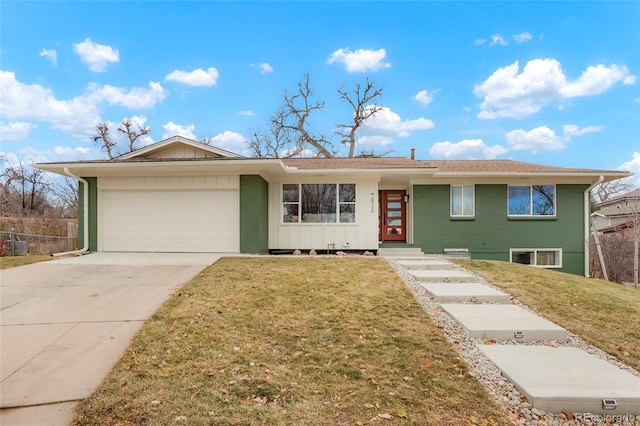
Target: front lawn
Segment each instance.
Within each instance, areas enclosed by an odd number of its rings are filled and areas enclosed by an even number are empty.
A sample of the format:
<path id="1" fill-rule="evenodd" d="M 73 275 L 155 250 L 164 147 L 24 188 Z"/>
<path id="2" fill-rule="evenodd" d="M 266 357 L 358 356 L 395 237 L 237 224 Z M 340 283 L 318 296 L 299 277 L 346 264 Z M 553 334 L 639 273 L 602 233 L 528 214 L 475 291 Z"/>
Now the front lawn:
<path id="1" fill-rule="evenodd" d="M 49 255 L 22 255 L 20 256 L 4 256 L 0 257 L 0 270 L 5 269 L 46 261 L 55 259 Z"/>
<path id="2" fill-rule="evenodd" d="M 468 374 L 468 368 L 385 260 L 376 258 L 305 258 L 224 258 L 206 269 L 178 292 L 148 321 L 124 356 L 97 392 L 82 404 L 75 419 L 76 425 L 165 425 L 169 424 L 214 425 L 362 425 L 371 423 L 429 425 L 510 424 L 504 409 L 496 405 L 481 385 Z"/>

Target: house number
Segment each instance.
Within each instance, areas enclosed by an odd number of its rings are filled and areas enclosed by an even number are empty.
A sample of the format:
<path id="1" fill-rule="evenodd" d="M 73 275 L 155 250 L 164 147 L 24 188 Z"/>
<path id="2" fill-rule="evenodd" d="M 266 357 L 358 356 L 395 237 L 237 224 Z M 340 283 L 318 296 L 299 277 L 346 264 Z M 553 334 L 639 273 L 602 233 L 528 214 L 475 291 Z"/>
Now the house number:
<path id="1" fill-rule="evenodd" d="M 372 192 L 371 194 L 370 203 L 370 212 L 373 213 L 374 213 L 375 199 L 375 193 Z"/>

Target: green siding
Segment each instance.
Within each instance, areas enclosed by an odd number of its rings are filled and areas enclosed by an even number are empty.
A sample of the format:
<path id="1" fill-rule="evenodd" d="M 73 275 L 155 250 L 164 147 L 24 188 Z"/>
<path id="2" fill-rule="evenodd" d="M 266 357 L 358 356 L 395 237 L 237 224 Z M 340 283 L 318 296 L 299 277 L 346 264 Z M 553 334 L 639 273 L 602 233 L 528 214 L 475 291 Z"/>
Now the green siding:
<path id="1" fill-rule="evenodd" d="M 97 178 L 93 177 L 85 177 L 84 179 L 88 182 L 89 186 L 89 251 L 97 251 Z M 78 248 L 82 248 L 84 244 L 84 194 L 83 183 L 79 182 L 79 189 L 78 218 L 79 219 Z"/>
<path id="2" fill-rule="evenodd" d="M 468 248 L 473 258 L 509 261 L 509 248 L 562 248 L 563 262 L 562 271 L 577 274 L 584 274 L 583 209 L 583 195 L 588 185 L 556 185 L 556 217 L 552 219 L 525 219 L 511 220 L 507 218 L 507 185 L 475 185 L 476 217 L 472 220 L 451 219 L 449 210 L 450 202 L 450 185 L 418 185 L 413 188 L 414 228 L 414 245 L 422 248 L 424 252 L 439 253 L 445 248 Z"/>
<path id="3" fill-rule="evenodd" d="M 259 254 L 268 252 L 268 184 L 263 178 L 258 175 L 240 175 L 240 252 Z"/>

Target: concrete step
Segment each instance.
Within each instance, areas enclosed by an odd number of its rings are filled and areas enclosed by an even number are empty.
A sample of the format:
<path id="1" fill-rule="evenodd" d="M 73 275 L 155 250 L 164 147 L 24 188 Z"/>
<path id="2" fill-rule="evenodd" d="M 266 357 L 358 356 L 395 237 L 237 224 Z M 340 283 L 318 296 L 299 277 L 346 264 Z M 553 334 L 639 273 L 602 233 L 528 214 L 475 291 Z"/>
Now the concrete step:
<path id="1" fill-rule="evenodd" d="M 627 416 L 629 425 L 640 419 L 640 378 L 580 349 L 572 347 L 557 347 L 522 345 L 478 345 L 479 348 L 526 397 L 528 402 L 534 407 L 551 413 L 572 412 L 579 416 L 588 413 L 621 418 L 615 424 L 623 424 L 623 416 Z M 608 408 L 604 408 L 605 400 L 609 401 Z M 585 418 L 576 418 L 576 420 L 588 420 Z M 630 416 L 636 420 L 629 420 Z"/>
<path id="2" fill-rule="evenodd" d="M 407 272 L 419 281 L 432 282 L 473 282 L 479 280 L 476 276 L 468 272 L 459 270 L 408 270 Z"/>
<path id="3" fill-rule="evenodd" d="M 397 263 L 407 269 L 428 270 L 449 270 L 454 269 L 454 264 L 447 261 L 430 259 L 426 258 L 421 260 L 415 259 L 408 259 L 398 260 Z"/>
<path id="4" fill-rule="evenodd" d="M 436 301 L 443 303 L 447 302 L 472 303 L 503 303 L 507 304 L 511 303 L 511 296 L 508 294 L 481 283 L 423 283 L 420 285 L 432 295 Z"/>
<path id="5" fill-rule="evenodd" d="M 378 248 L 377 255 L 381 257 L 394 257 L 398 258 L 409 257 L 424 257 L 425 255 L 420 248 L 410 247 L 403 247 L 399 248 Z"/>
<path id="6" fill-rule="evenodd" d="M 483 305 L 471 304 L 461 304 L 445 303 L 440 306 L 453 317 L 467 332 L 472 338 L 483 339 L 530 341 L 554 341 L 563 342 L 567 340 L 567 331 L 561 327 L 519 306 L 500 304 L 487 304 Z"/>

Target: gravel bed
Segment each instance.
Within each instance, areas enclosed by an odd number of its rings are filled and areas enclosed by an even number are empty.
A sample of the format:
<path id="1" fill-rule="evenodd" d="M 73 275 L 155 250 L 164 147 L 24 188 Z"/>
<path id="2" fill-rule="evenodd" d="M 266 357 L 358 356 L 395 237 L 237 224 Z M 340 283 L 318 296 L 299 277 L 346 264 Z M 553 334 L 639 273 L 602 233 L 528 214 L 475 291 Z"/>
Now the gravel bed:
<path id="1" fill-rule="evenodd" d="M 634 422 L 620 422 L 576 419 L 573 413 L 565 413 L 553 414 L 534 408 L 510 381 L 502 375 L 501 371 L 478 349 L 477 344 L 487 343 L 482 339 L 476 339 L 469 337 L 463 328 L 441 308 L 439 303 L 434 299 L 428 293 L 413 276 L 409 274 L 406 268 L 397 263 L 398 259 L 388 259 L 387 260 L 413 293 L 416 299 L 437 325 L 441 327 L 444 334 L 454 346 L 461 358 L 465 360 L 469 367 L 471 375 L 484 385 L 491 396 L 501 405 L 505 408 L 514 425 L 549 426 L 589 425 L 600 426 L 635 426 L 640 425 L 640 417 Z M 639 377 L 639 372 L 599 349 L 587 343 L 572 333 L 568 333 L 567 342 L 518 342 L 514 340 L 502 341 L 490 341 L 496 344 L 567 346 L 579 348 Z M 495 285 L 474 274 L 480 282 L 497 289 Z M 513 303 L 539 315 L 538 313 L 514 299 Z M 454 269 L 470 272 L 455 263 Z"/>

